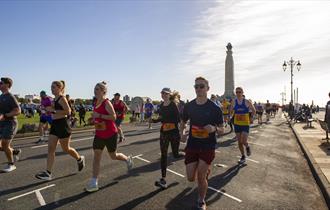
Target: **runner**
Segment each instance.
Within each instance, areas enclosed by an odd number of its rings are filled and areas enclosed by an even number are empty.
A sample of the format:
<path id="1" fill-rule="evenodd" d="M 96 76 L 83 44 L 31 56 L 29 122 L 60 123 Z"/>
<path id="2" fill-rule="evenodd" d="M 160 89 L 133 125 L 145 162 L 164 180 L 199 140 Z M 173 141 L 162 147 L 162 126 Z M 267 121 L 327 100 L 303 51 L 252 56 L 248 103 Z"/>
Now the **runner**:
<path id="1" fill-rule="evenodd" d="M 199 196 L 197 204 L 197 208 L 201 210 L 206 210 L 206 205 L 205 198 L 208 187 L 208 183 L 207 179 L 210 172 L 210 166 L 215 156 L 216 140 L 216 133 L 219 135 L 224 133 L 223 122 L 223 117 L 221 109 L 210 100 L 207 97 L 207 93 L 209 89 L 209 83 L 204 77 L 197 77 L 194 85 L 197 97 L 192 101 L 186 104 L 183 115 L 183 119 L 180 130 L 181 140 L 183 142 L 187 141 L 187 136 L 184 132 L 187 121 L 190 120 L 190 125 L 188 141 L 185 151 L 186 152 L 185 159 L 187 177 L 188 181 L 193 182 L 197 179 L 198 187 L 198 194 Z"/>
<path id="2" fill-rule="evenodd" d="M 78 111 L 79 115 L 79 123 L 81 127 L 82 121 L 84 124 L 85 127 L 86 125 L 85 118 L 86 114 L 86 110 L 85 106 L 81 103 L 80 103 Z"/>
<path id="3" fill-rule="evenodd" d="M 52 121 L 51 113 L 46 111 L 47 106 L 48 107 L 51 107 L 52 103 L 52 101 L 51 97 L 47 96 L 46 92 L 45 91 L 41 91 L 40 94 L 41 101 L 40 112 L 41 112 L 39 124 L 39 134 L 40 138 L 39 139 L 36 143 L 40 143 L 44 141 L 45 141 L 49 134 L 48 129 L 49 125 L 51 125 Z"/>
<path id="4" fill-rule="evenodd" d="M 212 94 L 210 100 L 215 103 L 218 107 L 221 107 L 221 105 L 218 100 L 217 101 L 216 95 Z"/>
<path id="5" fill-rule="evenodd" d="M 256 113 L 256 111 L 254 107 L 251 102 L 243 97 L 243 88 L 237 86 L 236 91 L 236 99 L 232 101 L 231 108 L 232 111 L 233 109 L 234 117 L 234 129 L 236 134 L 236 138 L 238 141 L 239 149 L 241 153 L 241 157 L 239 161 L 240 165 L 241 164 L 245 163 L 245 158 L 244 147 L 245 145 L 247 156 L 251 156 L 251 150 L 248 144 L 249 125 L 252 123 L 253 117 Z M 252 111 L 251 116 L 250 115 L 250 110 Z"/>
<path id="6" fill-rule="evenodd" d="M 229 103 L 225 97 L 222 102 L 222 108 L 224 119 L 224 123 L 226 128 L 229 123 L 232 128 L 232 126 L 230 122 L 230 113 L 229 115 L 230 101 Z"/>
<path id="7" fill-rule="evenodd" d="M 9 78 L 0 78 L 0 89 L 2 93 L 0 96 L 0 142 L 1 144 L 0 151 L 4 151 L 6 155 L 8 163 L 1 172 L 10 172 L 16 169 L 16 167 L 14 164 L 14 156 L 18 156 L 21 152 L 21 150 L 16 150 L 11 147 L 11 143 L 17 131 L 18 124 L 17 117 L 21 112 L 20 107 L 15 97 L 9 92 L 14 82 Z"/>
<path id="8" fill-rule="evenodd" d="M 145 107 L 145 120 L 149 121 L 148 122 L 148 128 L 151 129 L 152 129 L 151 121 L 150 120 L 152 116 L 154 109 L 154 107 L 152 103 L 151 103 L 149 98 L 148 98 L 146 103 L 144 107 Z"/>
<path id="9" fill-rule="evenodd" d="M 260 102 L 255 106 L 255 107 L 258 118 L 258 124 L 262 125 L 262 118 L 263 112 L 263 110 L 264 112 L 263 107 Z"/>
<path id="10" fill-rule="evenodd" d="M 68 103 L 66 99 L 63 95 L 64 93 L 65 85 L 64 81 L 54 81 L 52 84 L 51 89 L 54 96 L 55 96 L 54 101 L 51 107 L 47 107 L 45 111 L 51 112 L 53 121 L 52 121 L 49 138 L 48 145 L 47 167 L 45 171 L 40 172 L 36 174 L 36 178 L 48 181 L 52 179 L 52 173 L 51 173 L 55 157 L 55 153 L 58 141 L 60 142 L 63 151 L 67 153 L 71 156 L 77 160 L 78 170 L 79 172 L 84 168 L 85 164 L 85 157 L 79 155 L 77 151 L 74 148 L 70 147 L 71 133 L 71 129 L 68 122 L 67 117 L 70 116 L 70 108 Z"/>
<path id="11" fill-rule="evenodd" d="M 114 95 L 114 99 L 112 100 L 112 104 L 116 114 L 116 118 L 115 123 L 118 129 L 119 133 L 119 143 L 120 143 L 126 140 L 125 139 L 122 129 L 121 125 L 123 120 L 125 119 L 125 116 L 127 112 L 128 108 L 126 104 L 121 100 L 120 99 L 120 95 L 121 94 L 117 93 L 115 94 Z"/>
<path id="12" fill-rule="evenodd" d="M 161 122 L 162 124 L 160 131 L 160 139 L 161 161 L 161 176 L 160 180 L 155 182 L 155 185 L 163 189 L 167 188 L 166 178 L 167 164 L 167 159 L 168 147 L 171 143 L 172 152 L 174 158 L 178 158 L 182 156 L 179 155 L 180 137 L 178 124 L 180 121 L 180 116 L 178 106 L 179 101 L 177 97 L 178 93 L 176 92 L 172 93 L 169 88 L 163 88 L 161 92 L 161 96 L 163 101 L 160 105 L 159 113 L 159 117 L 156 119 L 152 119 L 152 122 L 155 123 Z"/>
<path id="13" fill-rule="evenodd" d="M 266 112 L 266 121 L 269 122 L 270 120 L 270 116 L 272 108 L 270 102 L 269 104 L 269 100 L 267 100 L 267 102 L 265 106 Z"/>
<path id="14" fill-rule="evenodd" d="M 329 100 L 325 106 L 325 115 L 324 120 L 327 124 L 328 127 L 328 131 L 326 132 L 330 132 L 330 100 Z M 330 98 L 330 91 L 328 95 L 329 97 Z"/>
<path id="15" fill-rule="evenodd" d="M 85 189 L 89 192 L 94 192 L 98 190 L 98 178 L 100 170 L 100 165 L 102 154 L 104 147 L 106 147 L 110 156 L 112 160 L 118 160 L 125 161 L 127 165 L 128 170 L 132 169 L 133 163 L 131 155 L 128 157 L 121 153 L 116 153 L 117 147 L 118 130 L 115 123 L 116 117 L 115 111 L 113 107 L 111 102 L 106 97 L 107 91 L 107 87 L 105 82 L 101 82 L 96 84 L 94 91 L 95 96 L 97 99 L 94 105 L 93 117 L 94 121 L 95 129 L 95 135 L 93 145 L 94 154 L 93 169 L 93 174 L 91 179 L 88 183 Z"/>

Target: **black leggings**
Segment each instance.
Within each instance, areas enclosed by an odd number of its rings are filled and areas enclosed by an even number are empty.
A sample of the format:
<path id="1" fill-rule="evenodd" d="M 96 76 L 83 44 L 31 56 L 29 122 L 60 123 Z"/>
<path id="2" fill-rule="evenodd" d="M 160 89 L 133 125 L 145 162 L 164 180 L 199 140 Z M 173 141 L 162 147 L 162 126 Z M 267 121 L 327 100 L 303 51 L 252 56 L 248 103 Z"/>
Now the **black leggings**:
<path id="1" fill-rule="evenodd" d="M 164 133 L 161 132 L 160 136 L 160 140 L 161 158 L 161 173 L 163 178 L 166 177 L 167 163 L 167 159 L 168 147 L 171 142 L 171 147 L 174 159 L 179 157 L 180 136 L 179 133 L 172 133 L 168 134 Z"/>

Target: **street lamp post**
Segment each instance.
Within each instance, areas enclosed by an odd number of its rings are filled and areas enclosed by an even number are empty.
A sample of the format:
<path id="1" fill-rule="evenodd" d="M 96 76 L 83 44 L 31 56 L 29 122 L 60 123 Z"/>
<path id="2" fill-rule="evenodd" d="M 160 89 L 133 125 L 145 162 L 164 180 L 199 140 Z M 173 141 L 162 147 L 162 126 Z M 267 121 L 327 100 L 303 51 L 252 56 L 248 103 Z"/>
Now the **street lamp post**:
<path id="1" fill-rule="evenodd" d="M 290 66 L 291 74 L 291 99 L 290 101 L 293 105 L 293 70 L 296 65 L 298 71 L 300 71 L 301 67 L 301 64 L 299 60 L 297 61 L 293 60 L 292 56 L 291 59 L 288 61 L 284 61 L 283 65 L 282 66 L 284 71 L 286 71 L 286 69 L 288 65 Z"/>

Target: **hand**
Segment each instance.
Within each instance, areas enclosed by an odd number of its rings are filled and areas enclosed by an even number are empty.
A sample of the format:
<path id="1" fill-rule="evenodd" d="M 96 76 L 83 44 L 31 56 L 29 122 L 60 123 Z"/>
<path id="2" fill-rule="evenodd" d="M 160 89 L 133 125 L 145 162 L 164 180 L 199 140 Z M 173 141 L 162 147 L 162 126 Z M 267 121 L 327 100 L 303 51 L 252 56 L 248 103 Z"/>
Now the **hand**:
<path id="1" fill-rule="evenodd" d="M 0 114 L 0 121 L 4 120 L 4 115 L 2 114 Z"/>
<path id="2" fill-rule="evenodd" d="M 49 106 L 44 109 L 48 112 L 53 112 L 54 111 L 53 107 Z"/>
<path id="3" fill-rule="evenodd" d="M 212 133 L 216 131 L 216 130 L 215 126 L 209 124 L 203 127 L 205 128 L 203 129 L 207 130 L 208 133 Z"/>
<path id="4" fill-rule="evenodd" d="M 182 143 L 186 143 L 188 135 L 186 134 L 181 134 L 181 140 L 180 140 Z"/>
<path id="5" fill-rule="evenodd" d="M 224 133 L 224 127 L 221 127 L 217 129 L 217 132 L 219 136 L 223 135 Z"/>
<path id="6" fill-rule="evenodd" d="M 96 112 L 94 112 L 93 111 L 92 116 L 94 119 L 96 118 L 99 118 L 100 116 L 100 114 Z"/>

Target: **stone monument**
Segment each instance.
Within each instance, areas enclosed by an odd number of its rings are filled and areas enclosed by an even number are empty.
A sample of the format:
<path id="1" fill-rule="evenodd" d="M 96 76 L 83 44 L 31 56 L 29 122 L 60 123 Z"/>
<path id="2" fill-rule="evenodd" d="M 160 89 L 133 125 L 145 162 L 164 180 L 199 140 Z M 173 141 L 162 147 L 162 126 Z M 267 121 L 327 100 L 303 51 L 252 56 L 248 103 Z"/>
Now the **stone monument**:
<path id="1" fill-rule="evenodd" d="M 234 63 L 232 53 L 232 47 L 231 43 L 228 43 L 226 47 L 227 49 L 226 54 L 227 52 L 225 63 L 225 90 L 224 94 L 221 98 L 231 99 L 235 98 L 234 89 Z"/>

